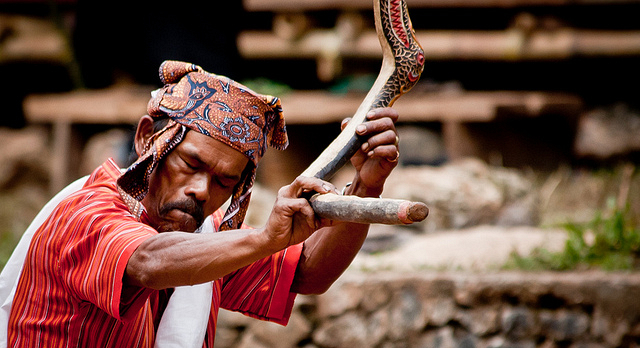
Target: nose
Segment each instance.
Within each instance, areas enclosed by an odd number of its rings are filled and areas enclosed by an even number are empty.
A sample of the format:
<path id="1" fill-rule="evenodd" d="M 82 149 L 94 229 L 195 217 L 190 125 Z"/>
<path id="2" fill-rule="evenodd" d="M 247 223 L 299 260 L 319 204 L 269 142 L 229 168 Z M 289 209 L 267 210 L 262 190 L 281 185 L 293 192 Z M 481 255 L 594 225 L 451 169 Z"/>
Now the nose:
<path id="1" fill-rule="evenodd" d="M 210 184 L 211 180 L 210 176 L 205 173 L 196 173 L 189 182 L 185 190 L 185 194 L 192 197 L 203 204 L 209 201 Z"/>

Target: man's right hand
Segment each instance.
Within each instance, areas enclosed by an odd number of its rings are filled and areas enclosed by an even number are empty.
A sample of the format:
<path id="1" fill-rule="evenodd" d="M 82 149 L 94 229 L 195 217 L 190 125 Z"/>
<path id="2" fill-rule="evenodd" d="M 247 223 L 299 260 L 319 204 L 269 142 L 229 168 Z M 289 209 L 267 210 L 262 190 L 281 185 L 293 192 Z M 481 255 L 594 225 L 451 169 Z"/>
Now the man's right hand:
<path id="1" fill-rule="evenodd" d="M 289 185 L 282 187 L 279 191 L 272 211 L 266 223 L 264 231 L 272 242 L 276 251 L 303 242 L 318 229 L 332 224 L 332 222 L 320 218 L 316 216 L 307 198 L 303 198 L 303 194 L 311 192 L 315 192 L 324 194 L 330 192 L 337 193 L 335 186 L 328 182 L 312 177 L 307 177 L 299 176 Z"/>

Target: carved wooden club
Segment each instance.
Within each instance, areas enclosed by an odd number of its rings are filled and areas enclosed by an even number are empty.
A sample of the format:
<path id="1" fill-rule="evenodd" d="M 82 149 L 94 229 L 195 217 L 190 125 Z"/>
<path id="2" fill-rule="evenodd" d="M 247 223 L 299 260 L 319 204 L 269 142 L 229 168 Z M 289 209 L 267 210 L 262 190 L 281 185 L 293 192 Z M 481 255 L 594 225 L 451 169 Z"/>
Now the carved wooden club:
<path id="1" fill-rule="evenodd" d="M 348 124 L 338 136 L 301 175 L 328 180 L 357 152 L 362 143 L 355 131 L 356 126 L 366 121 L 366 114 L 372 109 L 391 106 L 397 98 L 411 89 L 417 82 L 423 70 L 425 59 L 423 49 L 416 40 L 405 0 L 374 0 L 375 25 L 383 53 L 382 67 L 374 84 Z M 319 216 L 335 220 L 364 223 L 407 224 L 424 220 L 428 214 L 428 208 L 424 203 L 382 198 L 377 199 L 329 194 L 316 194 L 310 200 L 313 209 Z"/>

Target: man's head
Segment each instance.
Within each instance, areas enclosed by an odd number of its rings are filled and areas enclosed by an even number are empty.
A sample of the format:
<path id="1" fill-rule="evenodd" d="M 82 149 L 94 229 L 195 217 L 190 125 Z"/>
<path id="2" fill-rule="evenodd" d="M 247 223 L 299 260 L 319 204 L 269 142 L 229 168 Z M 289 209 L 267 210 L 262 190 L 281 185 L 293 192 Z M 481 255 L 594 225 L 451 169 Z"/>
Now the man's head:
<path id="1" fill-rule="evenodd" d="M 142 202 L 154 227 L 161 231 L 177 230 L 192 231 L 199 226 L 203 218 L 217 209 L 231 196 L 232 200 L 221 229 L 238 228 L 244 218 L 254 180 L 256 165 L 266 150 L 267 144 L 282 150 L 287 144 L 286 131 L 278 98 L 258 94 L 228 78 L 209 73 L 190 63 L 167 61 L 160 66 L 160 77 L 165 86 L 153 94 L 148 106 L 149 115 L 141 118 L 136 134 L 135 145 L 139 158 L 118 180 L 118 189 L 132 213 L 139 215 Z M 170 119 L 161 130 L 154 129 L 154 119 Z"/>

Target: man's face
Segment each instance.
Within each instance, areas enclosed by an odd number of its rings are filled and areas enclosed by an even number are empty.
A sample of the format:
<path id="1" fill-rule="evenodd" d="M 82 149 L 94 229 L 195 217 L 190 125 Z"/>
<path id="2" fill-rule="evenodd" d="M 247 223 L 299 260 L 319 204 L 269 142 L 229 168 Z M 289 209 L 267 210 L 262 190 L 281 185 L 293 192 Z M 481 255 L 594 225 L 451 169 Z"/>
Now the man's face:
<path id="1" fill-rule="evenodd" d="M 222 206 L 232 194 L 235 186 L 240 180 L 243 172 L 249 161 L 243 154 L 215 139 L 195 131 L 189 131 L 182 142 L 166 156 L 150 176 L 149 192 L 142 202 L 146 209 L 152 226 L 160 232 L 175 231 L 193 232 L 200 226 L 206 217 Z"/>

